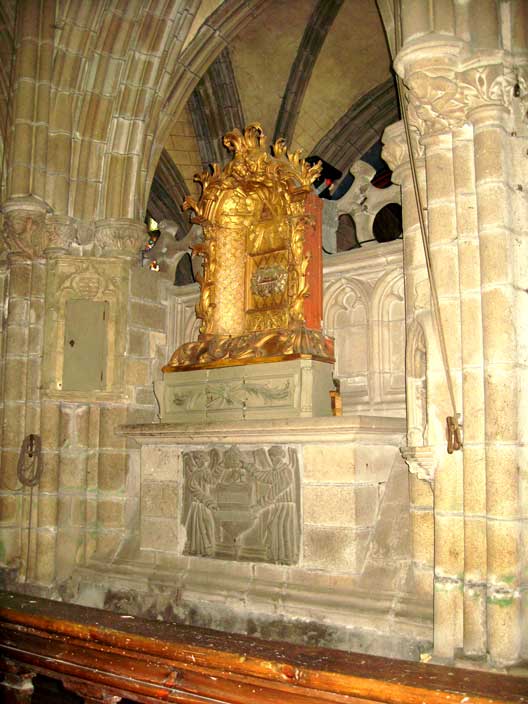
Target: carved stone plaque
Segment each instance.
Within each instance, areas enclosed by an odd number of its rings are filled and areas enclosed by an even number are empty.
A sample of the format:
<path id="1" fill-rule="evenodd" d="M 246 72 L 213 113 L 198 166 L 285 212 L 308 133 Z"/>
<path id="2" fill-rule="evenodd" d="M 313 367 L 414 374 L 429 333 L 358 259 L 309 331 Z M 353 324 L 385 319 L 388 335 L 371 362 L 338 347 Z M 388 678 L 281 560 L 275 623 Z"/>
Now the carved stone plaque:
<path id="1" fill-rule="evenodd" d="M 281 564 L 294 564 L 298 561 L 300 536 L 299 464 L 296 450 L 286 446 L 274 445 L 270 447 L 241 451 L 237 446 L 183 452 L 184 482 L 184 498 L 182 520 L 186 533 L 185 554 L 224 559 L 267 562 Z"/>

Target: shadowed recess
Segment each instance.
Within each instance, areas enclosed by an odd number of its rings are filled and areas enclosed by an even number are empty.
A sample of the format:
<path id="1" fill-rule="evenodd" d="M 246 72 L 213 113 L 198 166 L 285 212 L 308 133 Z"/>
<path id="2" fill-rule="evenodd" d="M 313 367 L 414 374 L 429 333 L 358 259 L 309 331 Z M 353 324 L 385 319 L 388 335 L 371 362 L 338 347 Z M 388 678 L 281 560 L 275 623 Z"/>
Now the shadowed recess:
<path id="1" fill-rule="evenodd" d="M 147 209 L 151 216 L 158 222 L 167 219 L 177 222 L 180 228 L 180 238 L 184 236 L 190 228 L 189 220 L 182 211 L 181 205 L 189 193 L 182 174 L 167 151 L 163 149 L 153 182 Z"/>

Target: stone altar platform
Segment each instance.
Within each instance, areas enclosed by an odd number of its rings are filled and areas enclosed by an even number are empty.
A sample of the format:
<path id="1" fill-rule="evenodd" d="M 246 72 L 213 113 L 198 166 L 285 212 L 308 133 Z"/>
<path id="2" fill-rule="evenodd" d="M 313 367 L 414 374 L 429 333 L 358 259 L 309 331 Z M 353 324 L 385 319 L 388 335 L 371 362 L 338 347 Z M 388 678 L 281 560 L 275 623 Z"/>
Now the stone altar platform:
<path id="1" fill-rule="evenodd" d="M 410 575 L 408 471 L 399 454 L 404 431 L 404 419 L 367 416 L 234 421 L 203 424 L 154 424 L 121 426 L 119 432 L 140 447 L 129 469 L 130 500 L 138 509 L 131 514 L 129 535 L 115 555 L 96 555 L 85 568 L 78 568 L 68 587 L 68 600 L 85 605 L 109 608 L 131 614 L 304 643 L 309 643 L 415 659 L 429 644 L 431 633 L 431 606 L 414 593 Z"/>

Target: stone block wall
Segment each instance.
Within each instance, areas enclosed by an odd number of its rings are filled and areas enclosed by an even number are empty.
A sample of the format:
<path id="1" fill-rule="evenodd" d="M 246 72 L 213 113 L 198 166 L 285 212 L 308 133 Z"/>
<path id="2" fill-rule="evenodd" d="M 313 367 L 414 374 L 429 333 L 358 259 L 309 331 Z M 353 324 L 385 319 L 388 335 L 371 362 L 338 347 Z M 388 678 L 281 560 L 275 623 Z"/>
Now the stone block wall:
<path id="1" fill-rule="evenodd" d="M 157 413 L 152 383 L 165 359 L 166 304 L 160 300 L 160 277 L 131 260 L 121 259 L 59 256 L 33 258 L 11 255 L 1 280 L 8 303 L 3 336 L 5 353 L 1 364 L 5 377 L 0 505 L 1 544 L 0 565 L 19 582 L 29 581 L 38 588 L 53 592 L 70 576 L 73 568 L 90 560 L 94 555 L 112 557 L 118 551 L 139 508 L 139 467 L 124 438 L 115 434 L 116 427 L 125 423 L 154 421 Z M 105 372 L 106 386 L 88 392 L 62 388 L 66 302 L 72 300 L 107 300 L 109 308 Z M 42 439 L 42 477 L 33 491 L 17 481 L 17 466 L 23 440 L 32 432 Z"/>
<path id="2" fill-rule="evenodd" d="M 303 563 L 307 568 L 344 571 L 355 574 L 361 574 L 372 538 L 390 472 L 397 458 L 396 448 L 363 444 L 354 446 L 344 445 L 307 445 L 303 451 L 304 467 L 303 490 L 304 541 Z"/>
<path id="3" fill-rule="evenodd" d="M 408 502 L 407 478 L 397 448 L 389 445 L 347 444 L 308 444 L 296 448 L 301 464 L 302 548 L 298 565 L 307 569 L 361 575 L 373 541 L 382 505 L 398 500 L 403 516 Z M 176 446 L 160 446 L 148 444 L 142 447 L 141 473 L 140 548 L 158 559 L 168 555 L 178 556 L 183 554 L 186 535 L 182 510 L 184 495 L 184 473 L 180 448 Z M 389 498 L 384 495 L 391 472 L 398 474 L 399 487 L 391 489 L 394 495 Z M 405 544 L 405 537 L 401 532 L 397 537 Z M 214 446 L 206 446 L 206 452 L 210 452 Z M 329 472 L 329 461 L 334 471 Z"/>

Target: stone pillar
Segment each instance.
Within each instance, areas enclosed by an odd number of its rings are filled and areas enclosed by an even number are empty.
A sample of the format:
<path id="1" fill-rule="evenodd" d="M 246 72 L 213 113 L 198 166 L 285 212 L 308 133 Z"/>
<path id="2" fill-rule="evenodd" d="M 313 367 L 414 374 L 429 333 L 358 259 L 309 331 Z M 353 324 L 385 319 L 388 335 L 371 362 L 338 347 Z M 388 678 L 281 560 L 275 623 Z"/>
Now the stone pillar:
<path id="1" fill-rule="evenodd" d="M 112 558 L 116 553 L 124 538 L 127 522 L 130 518 L 128 508 L 135 500 L 129 501 L 131 492 L 135 492 L 132 476 L 129 472 L 129 459 L 124 438 L 116 436 L 114 431 L 117 425 L 127 422 L 127 403 L 123 400 L 122 404 L 101 405 L 98 421 L 98 443 L 99 449 L 96 480 L 97 494 L 95 540 L 88 545 L 88 553 L 102 559 Z M 130 264 L 130 280 L 134 279 L 134 260 L 139 261 L 139 254 L 145 243 L 147 237 L 145 225 L 134 220 L 113 218 L 96 222 L 95 239 L 96 252 L 106 257 L 118 257 L 128 259 Z M 148 383 L 146 363 L 135 363 L 131 360 L 129 347 L 126 360 L 125 383 L 131 386 Z M 138 310 L 137 304 L 131 303 L 130 323 L 136 323 L 136 315 L 143 315 L 142 328 L 148 327 L 148 306 Z M 137 295 L 131 282 L 125 298 Z M 89 480 L 94 481 L 95 466 Z M 95 507 L 88 505 L 91 516 Z M 152 309 L 153 316 L 160 311 Z M 122 310 L 122 315 L 126 316 L 126 310 Z"/>
<path id="2" fill-rule="evenodd" d="M 46 205 L 37 198 L 30 197 L 12 200 L 4 206 L 4 229 L 1 235 L 8 250 L 8 266 L 9 274 L 4 373 L 4 413 L 2 429 L 2 489 L 4 549 L 3 561 L 6 566 L 19 565 L 22 574 L 33 576 L 37 549 L 38 515 L 38 499 L 34 488 L 34 501 L 30 501 L 31 489 L 22 486 L 17 477 L 17 464 L 24 438 L 30 434 L 40 434 L 40 362 L 42 351 L 42 333 L 44 298 L 44 262 L 41 257 L 46 235 L 44 224 Z M 31 531 L 28 530 L 31 504 Z M 29 554 L 29 565 L 25 563 Z"/>
<path id="3" fill-rule="evenodd" d="M 429 354 L 427 373 L 428 415 L 428 444 L 435 447 L 440 460 L 434 476 L 435 572 L 434 607 L 435 653 L 438 657 L 452 657 L 456 648 L 462 646 L 462 608 L 463 538 L 461 453 L 446 455 L 445 417 L 453 414 L 447 383 L 444 362 L 440 354 Z M 458 264 L 456 211 L 455 207 L 451 134 L 444 132 L 423 135 L 427 183 L 428 241 L 440 309 L 441 322 L 446 342 L 448 363 L 456 397 L 457 406 L 461 411 L 460 394 L 460 351 L 461 347 L 460 306 L 458 295 Z M 436 338 L 439 330 L 435 327 Z"/>
<path id="4" fill-rule="evenodd" d="M 513 25 L 514 16 L 522 15 L 515 2 L 504 4 L 499 23 L 496 2 L 478 3 L 478 21 L 471 21 L 470 7 L 438 1 L 438 13 L 403 17 L 405 45 L 394 63 L 407 88 L 408 117 L 425 150 L 428 194 L 423 204 L 427 210 L 431 257 L 439 294 L 440 308 L 458 408 L 464 411 L 464 454 L 440 455 L 435 476 L 435 655 L 452 659 L 460 646 L 467 656 L 489 657 L 493 664 L 504 665 L 517 661 L 521 655 L 523 622 L 521 614 L 522 564 L 521 521 L 522 477 L 519 483 L 519 452 L 520 352 L 517 329 L 526 312 L 526 296 L 520 296 L 522 276 L 514 254 L 520 237 L 519 212 L 519 168 L 525 155 L 518 149 L 519 120 L 514 115 L 526 97 L 527 85 L 523 72 L 528 52 L 514 59 L 506 52 L 518 42 L 519 29 Z M 428 442 L 442 446 L 441 416 L 451 414 L 437 354 L 427 360 L 427 395 L 434 391 L 434 408 L 428 400 Z M 454 8 L 458 37 L 426 36 L 443 17 L 448 32 Z M 503 45 L 501 58 L 491 50 Z M 401 5 L 404 16 L 411 5 Z"/>
<path id="5" fill-rule="evenodd" d="M 518 362 L 518 399 L 519 417 L 523 422 L 519 423 L 519 461 L 521 524 L 521 558 L 523 562 L 521 573 L 521 659 L 528 659 L 528 424 L 525 420 L 528 416 L 528 338 L 528 316 L 526 312 L 526 300 L 528 288 L 528 232 L 526 226 L 528 218 L 528 131 L 528 99 L 514 101 L 514 130 L 517 136 L 512 142 L 511 160 L 513 169 L 512 178 L 513 189 L 511 190 L 513 210 L 513 268 L 516 303 L 515 307 Z M 526 51 L 528 28 L 528 6 L 521 1 L 517 3 L 518 15 L 514 28 L 517 33 L 518 46 Z M 528 66 L 526 62 L 520 74 L 525 86 L 528 86 Z"/>
<path id="6" fill-rule="evenodd" d="M 59 441 L 58 403 L 41 399 L 41 381 L 45 308 L 47 257 L 67 254 L 75 239 L 75 229 L 70 218 L 47 214 L 47 205 L 36 197 L 13 198 L 4 206 L 5 220 L 2 236 L 9 252 L 8 259 L 9 279 L 6 329 L 3 438 L 2 453 L 2 517 L 5 553 L 3 562 L 8 566 L 19 562 L 19 576 L 42 585 L 51 586 L 55 581 L 59 482 L 57 449 Z M 17 464 L 23 440 L 30 434 L 41 435 L 43 472 L 39 484 L 32 489 L 21 485 L 16 476 Z M 29 531 L 30 507 L 31 505 L 31 528 Z"/>
<path id="7" fill-rule="evenodd" d="M 48 149 L 48 129 L 51 80 L 53 56 L 53 41 L 55 29 L 55 2 L 51 0 L 21 0 L 17 5 L 17 22 L 16 57 L 14 87 L 14 121 L 9 141 L 8 198 L 32 195 L 45 199 Z"/>
<path id="8" fill-rule="evenodd" d="M 512 235 L 512 211 L 509 184 L 509 111 L 504 105 L 484 104 L 472 109 L 469 116 L 474 126 L 474 152 L 479 231 L 484 367 L 487 543 L 487 616 L 488 650 L 493 661 L 498 663 L 515 662 L 519 656 L 521 633 L 520 607 L 521 565 L 519 476 L 518 469 L 518 392 L 514 278 L 511 241 Z"/>
<path id="9" fill-rule="evenodd" d="M 406 323 L 408 352 L 406 360 L 407 446 L 402 452 L 410 468 L 409 479 L 413 572 L 416 594 L 427 602 L 433 599 L 433 557 L 434 535 L 433 496 L 431 488 L 433 458 L 427 443 L 427 397 L 426 382 L 427 352 L 424 334 L 431 335 L 429 289 L 415 196 L 403 123 L 399 122 L 386 128 L 383 137 L 383 156 L 393 172 L 393 182 L 401 185 L 402 197 Z M 417 174 L 423 196 L 425 196 L 425 169 L 421 145 L 415 143 Z M 423 340 L 423 373 L 419 383 L 411 369 Z M 407 451 L 413 447 L 412 460 Z"/>
<path id="10" fill-rule="evenodd" d="M 473 132 L 469 124 L 453 129 L 453 161 L 456 213 L 461 327 L 462 384 L 464 417 L 463 483 L 464 543 L 464 576 L 463 647 L 465 653 L 474 657 L 484 657 L 486 652 L 486 484 L 484 450 L 484 397 L 480 271 L 477 214 L 473 159 Z"/>

